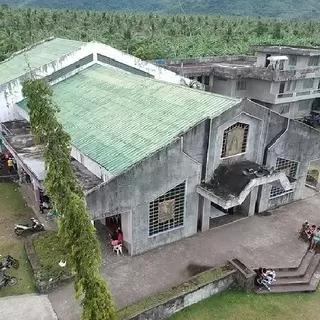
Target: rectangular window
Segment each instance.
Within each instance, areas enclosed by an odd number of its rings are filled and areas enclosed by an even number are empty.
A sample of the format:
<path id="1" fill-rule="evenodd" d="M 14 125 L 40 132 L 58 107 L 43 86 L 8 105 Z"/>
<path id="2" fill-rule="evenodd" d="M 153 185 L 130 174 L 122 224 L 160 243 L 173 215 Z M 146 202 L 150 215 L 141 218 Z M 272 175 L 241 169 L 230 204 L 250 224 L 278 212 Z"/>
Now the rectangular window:
<path id="1" fill-rule="evenodd" d="M 276 166 L 276 172 L 281 172 L 281 171 L 285 172 L 285 173 L 287 177 L 295 179 L 297 172 L 298 166 L 298 162 L 278 157 L 277 159 Z M 283 186 L 272 186 L 270 193 L 270 198 L 274 198 L 276 197 L 292 191 L 286 191 L 281 187 Z"/>
<path id="2" fill-rule="evenodd" d="M 278 196 L 283 195 L 286 191 L 281 187 L 276 186 L 272 186 L 270 193 L 270 198 L 274 198 Z"/>
<path id="3" fill-rule="evenodd" d="M 320 56 L 311 56 L 309 59 L 308 66 L 318 66 L 319 64 L 320 58 L 319 60 Z"/>
<path id="4" fill-rule="evenodd" d="M 299 104 L 299 108 L 298 106 L 299 111 L 305 111 L 310 109 L 310 101 L 308 100 L 303 100 L 305 101 L 300 101 Z"/>
<path id="5" fill-rule="evenodd" d="M 315 79 L 312 78 L 308 79 L 304 79 L 303 84 L 303 89 L 309 89 L 313 88 L 314 80 Z"/>
<path id="6" fill-rule="evenodd" d="M 286 92 L 290 92 L 292 87 L 292 80 L 289 80 L 287 83 L 286 88 Z"/>
<path id="7" fill-rule="evenodd" d="M 241 91 L 246 90 L 246 84 L 247 86 L 246 80 L 240 79 L 242 80 L 238 80 L 236 84 L 236 90 Z"/>
<path id="8" fill-rule="evenodd" d="M 297 62 L 297 56 L 291 55 L 289 57 L 289 66 L 296 66 Z"/>
<path id="9" fill-rule="evenodd" d="M 281 104 L 279 105 L 278 106 L 278 110 L 280 111 L 277 111 L 281 114 L 285 114 L 289 112 L 290 104 Z"/>
<path id="10" fill-rule="evenodd" d="M 285 87 L 286 82 L 285 84 L 285 82 L 281 82 L 279 88 L 279 94 L 280 94 L 284 93 Z"/>
<path id="11" fill-rule="evenodd" d="M 151 236 L 183 226 L 184 222 L 185 194 L 185 187 L 186 181 L 177 186 L 155 200 L 149 203 L 149 236 Z"/>
<path id="12" fill-rule="evenodd" d="M 292 86 L 291 91 L 295 91 L 296 90 L 297 80 L 292 80 Z"/>
<path id="13" fill-rule="evenodd" d="M 278 157 L 277 159 L 276 166 L 276 171 L 279 172 L 280 172 L 284 171 L 287 177 L 290 177 L 295 179 L 297 173 L 298 163 L 298 162 Z"/>
<path id="14" fill-rule="evenodd" d="M 202 76 L 198 76 L 197 79 L 198 82 L 202 83 Z"/>
<path id="15" fill-rule="evenodd" d="M 210 82 L 210 76 L 205 76 L 204 80 L 204 84 L 208 86 Z"/>
<path id="16" fill-rule="evenodd" d="M 222 146 L 221 158 L 232 156 L 246 152 L 246 148 L 247 144 L 248 136 L 249 125 L 244 123 L 239 123 L 239 122 L 231 126 L 224 131 Z"/>

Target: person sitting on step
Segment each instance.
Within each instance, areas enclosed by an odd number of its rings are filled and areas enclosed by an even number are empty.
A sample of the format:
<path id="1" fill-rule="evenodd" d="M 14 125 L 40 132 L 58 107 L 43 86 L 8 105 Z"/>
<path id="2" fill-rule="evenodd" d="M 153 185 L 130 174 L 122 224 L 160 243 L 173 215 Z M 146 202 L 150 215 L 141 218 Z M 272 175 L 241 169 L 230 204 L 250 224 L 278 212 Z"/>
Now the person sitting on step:
<path id="1" fill-rule="evenodd" d="M 311 252 L 315 250 L 318 243 L 320 243 L 320 227 L 318 227 L 311 241 L 310 250 Z"/>
<path id="2" fill-rule="evenodd" d="M 274 270 L 273 269 L 270 269 L 266 270 L 266 277 L 269 283 L 271 284 L 271 283 L 276 281 L 276 274 Z"/>
<path id="3" fill-rule="evenodd" d="M 307 239 L 309 238 L 308 234 L 310 230 L 310 226 L 308 222 L 309 221 L 305 221 L 302 225 L 301 230 L 300 228 L 299 236 L 302 238 Z"/>
<path id="4" fill-rule="evenodd" d="M 311 242 L 313 237 L 316 232 L 317 228 L 316 225 L 312 225 L 307 232 L 308 239 L 311 244 Z"/>

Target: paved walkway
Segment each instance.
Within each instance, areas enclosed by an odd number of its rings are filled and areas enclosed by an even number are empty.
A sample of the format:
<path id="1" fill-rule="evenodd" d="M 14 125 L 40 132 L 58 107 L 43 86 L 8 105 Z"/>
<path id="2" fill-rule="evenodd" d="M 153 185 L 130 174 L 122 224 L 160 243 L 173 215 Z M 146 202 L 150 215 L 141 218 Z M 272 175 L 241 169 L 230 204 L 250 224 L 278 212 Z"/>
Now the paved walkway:
<path id="1" fill-rule="evenodd" d="M 13 296 L 2 298 L 0 298 L 0 319 L 7 320 L 58 320 L 56 315 L 47 296 L 45 295 L 36 295 L 30 294 L 28 295 Z"/>
<path id="2" fill-rule="evenodd" d="M 104 258 L 102 273 L 104 277 L 108 282 L 117 306 L 121 308 L 154 293 L 161 291 L 188 278 L 187 266 L 191 263 L 212 266 L 223 264 L 228 258 L 240 257 L 254 267 L 265 266 L 285 267 L 298 265 L 306 249 L 306 244 L 297 237 L 297 231 L 306 219 L 320 226 L 320 194 L 307 199 L 287 205 L 272 211 L 269 216 L 254 216 L 197 235 L 135 257 L 108 255 Z M 69 285 L 49 294 L 49 298 L 60 320 L 79 320 L 79 308 L 73 297 L 73 286 Z"/>

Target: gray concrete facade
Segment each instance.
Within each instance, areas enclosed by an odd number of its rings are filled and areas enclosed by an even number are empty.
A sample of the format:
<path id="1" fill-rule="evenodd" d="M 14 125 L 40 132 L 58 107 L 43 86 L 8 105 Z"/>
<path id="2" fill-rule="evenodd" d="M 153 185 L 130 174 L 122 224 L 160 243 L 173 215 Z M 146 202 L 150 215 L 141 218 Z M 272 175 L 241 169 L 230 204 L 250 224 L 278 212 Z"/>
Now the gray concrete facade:
<path id="1" fill-rule="evenodd" d="M 201 79 L 201 81 L 206 87 L 206 91 L 238 98 L 247 97 L 258 101 L 272 110 L 294 119 L 301 119 L 310 115 L 315 110 L 320 111 L 320 48 L 314 48 L 274 45 L 276 46 L 255 46 L 256 56 L 239 56 L 211 57 L 195 59 L 169 60 L 160 62 L 167 68 L 191 79 Z M 270 59 L 279 59 L 277 63 L 268 65 Z M 286 104 L 285 113 L 283 109 L 283 104 Z"/>
<path id="2" fill-rule="evenodd" d="M 87 203 L 94 219 L 100 219 L 120 214 L 125 223 L 129 225 L 130 233 L 126 238 L 126 244 L 131 255 L 135 255 L 195 234 L 200 230 L 204 231 L 209 229 L 211 201 L 198 193 L 197 188 L 202 182 L 211 179 L 219 165 L 226 165 L 245 160 L 249 160 L 258 164 L 275 168 L 278 157 L 289 160 L 298 162 L 298 171 L 291 191 L 270 200 L 271 184 L 258 185 L 250 193 L 241 206 L 248 216 L 295 200 L 301 199 L 310 162 L 320 158 L 320 132 L 299 122 L 291 120 L 245 98 L 241 103 L 231 108 L 217 118 L 205 120 L 181 136 L 174 142 L 135 166 L 128 171 L 108 182 L 94 188 L 86 197 Z M 154 235 L 149 237 L 149 204 L 156 199 L 184 181 L 186 182 L 184 218 L 183 226 Z M 237 122 L 249 125 L 246 151 L 231 157 L 221 158 L 224 131 Z"/>

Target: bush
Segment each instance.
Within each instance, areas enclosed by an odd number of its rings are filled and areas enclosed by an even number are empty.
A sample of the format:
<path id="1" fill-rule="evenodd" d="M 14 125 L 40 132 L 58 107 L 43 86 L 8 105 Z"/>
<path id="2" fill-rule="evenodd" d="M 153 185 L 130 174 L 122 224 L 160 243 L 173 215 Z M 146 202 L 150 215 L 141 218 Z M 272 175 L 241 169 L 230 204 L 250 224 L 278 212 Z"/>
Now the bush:
<path id="1" fill-rule="evenodd" d="M 48 292 L 52 290 L 61 284 L 70 280 L 73 278 L 73 273 L 69 266 L 67 257 L 67 253 L 56 232 L 48 232 L 37 237 L 33 241 L 33 246 L 37 259 L 36 265 L 34 265 L 34 275 L 37 286 L 40 292 Z M 59 264 L 60 261 L 66 261 L 66 266 L 62 268 Z"/>

